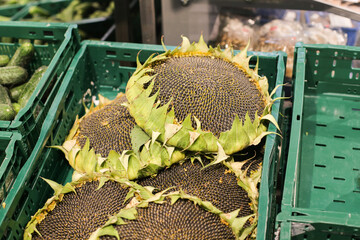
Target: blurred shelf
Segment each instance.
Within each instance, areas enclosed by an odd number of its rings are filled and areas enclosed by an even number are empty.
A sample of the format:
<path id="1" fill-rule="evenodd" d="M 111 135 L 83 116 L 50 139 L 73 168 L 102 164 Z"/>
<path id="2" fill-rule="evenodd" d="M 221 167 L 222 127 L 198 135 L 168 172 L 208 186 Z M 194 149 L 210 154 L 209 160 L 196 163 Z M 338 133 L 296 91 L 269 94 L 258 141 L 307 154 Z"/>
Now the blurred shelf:
<path id="1" fill-rule="evenodd" d="M 234 6 L 239 7 L 264 8 L 292 9 L 301 10 L 305 10 L 324 11 L 336 14 L 358 21 L 360 21 L 360 11 L 352 10 L 351 8 L 331 3 L 325 0 L 264 0 L 221 0 L 223 1 L 215 0 L 209 0 L 209 3 L 214 4 L 218 6 L 226 6 L 230 7 Z M 187 5 L 191 4 L 192 0 L 187 1 Z"/>

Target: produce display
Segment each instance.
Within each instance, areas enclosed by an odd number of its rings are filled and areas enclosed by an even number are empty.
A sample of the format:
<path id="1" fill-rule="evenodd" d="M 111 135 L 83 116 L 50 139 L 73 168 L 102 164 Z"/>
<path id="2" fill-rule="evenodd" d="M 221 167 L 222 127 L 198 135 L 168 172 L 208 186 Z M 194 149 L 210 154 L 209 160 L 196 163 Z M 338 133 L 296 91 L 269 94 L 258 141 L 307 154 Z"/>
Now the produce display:
<path id="1" fill-rule="evenodd" d="M 8 5 L 17 4 L 24 5 L 28 3 L 36 1 L 37 0 L 0 0 L 0 5 Z"/>
<path id="2" fill-rule="evenodd" d="M 285 157 L 265 146 L 265 137 L 272 134 L 282 136 L 275 116 L 282 112 L 272 113 L 278 101 L 285 98 L 278 96 L 279 80 L 285 76 L 292 80 L 295 43 L 345 45 L 349 36 L 339 27 L 331 29 L 329 16 L 310 15 L 311 24 L 306 25 L 297 19 L 262 19 L 256 16 L 247 17 L 221 13 L 218 17 L 212 47 L 201 36 L 198 42 L 191 43 L 188 38 L 183 36 L 181 45 L 169 51 L 163 43 L 164 52 L 149 55 L 159 49 L 106 46 L 97 48 L 90 44 L 94 41 L 85 41 L 83 45 L 94 47 L 94 53 L 80 46 L 60 47 L 80 53 L 75 65 L 71 57 L 56 65 L 51 56 L 48 62 L 34 63 L 34 56 L 38 57 L 42 47 L 49 47 L 47 56 L 60 49 L 51 46 L 50 38 L 56 41 L 60 34 L 53 31 L 31 29 L 29 38 L 10 35 L 1 38 L 4 49 L 0 54 L 0 121 L 17 120 L 47 70 L 49 65 L 64 66 L 62 71 L 48 71 L 52 74 L 50 86 L 56 86 L 47 100 L 49 88 L 42 91 L 49 105 L 42 108 L 48 110 L 33 129 L 39 133 L 42 141 L 35 140 L 36 156 L 22 157 L 27 167 L 13 173 L 16 163 L 4 170 L 9 172 L 0 191 L 1 207 L 7 210 L 4 219 L 22 217 L 20 235 L 24 229 L 23 240 L 58 239 L 135 239 L 215 239 L 256 240 L 262 221 L 272 221 L 278 210 L 268 210 L 264 216 L 259 208 L 260 186 L 268 186 L 268 202 L 277 202 L 276 196 L 269 192 L 277 184 L 279 165 L 263 165 L 270 156 L 274 162 Z M 84 20 L 100 18 L 110 19 L 115 7 L 113 0 L 97 1 L 79 0 L 29 3 L 33 0 L 0 0 L 0 5 L 27 4 L 21 21 L 56 22 L 78 23 Z M 54 164 L 53 160 L 63 162 L 71 171 L 58 178 L 64 185 L 42 177 Z M 49 191 L 37 199 L 29 198 L 35 191 L 23 189 L 13 193 L 10 188 L 28 184 L 31 189 L 40 188 L 44 182 L 54 190 L 53 196 L 46 201 Z M 283 61 L 270 62 L 270 55 L 248 56 L 248 51 L 270 52 L 283 50 L 287 55 L 286 73 Z M 90 67 L 84 59 L 96 58 L 91 64 L 105 68 L 103 72 L 95 67 L 88 73 L 97 75 L 84 83 L 80 69 Z M 25 135 L 20 130 L 16 139 L 21 147 L 18 151 L 27 152 Z M 95 37 L 74 25 L 77 45 L 79 32 L 82 39 Z M 351 80 L 359 78 L 353 63 L 351 72 L 345 76 Z M 282 150 L 283 141 L 274 137 L 273 149 Z M 17 203 L 29 207 L 19 214 L 12 210 Z M 30 112 L 37 118 L 43 103 L 39 102 Z M 135 62 L 134 49 L 142 49 L 147 55 L 140 57 L 140 51 Z M 131 59 L 134 66 L 123 66 L 123 58 Z M 267 69 L 282 69 L 281 74 L 268 74 Z M 29 171 L 17 182 L 17 174 L 24 170 Z M 7 198 L 17 202 L 6 209 Z M 12 17 L 0 15 L 0 21 L 10 21 Z M 5 232 L 4 237 L 14 239 L 19 237 Z M 266 64 L 259 67 L 259 58 L 264 57 Z M 4 121 L 2 131 L 12 131 Z M 356 89 L 348 88 L 347 93 L 356 95 Z M 5 50 L 7 42 L 13 44 L 11 50 Z M 13 226 L 5 225 L 6 231 L 13 231 Z M 286 56 L 282 53 L 277 53 L 276 59 Z M 82 91 L 72 91 L 77 84 Z M 260 180 L 266 174 L 266 185 Z M 51 7 L 53 3 L 57 5 L 55 13 Z M 109 57 L 109 62 L 99 60 Z M 334 60 L 333 67 L 341 61 Z M 55 172 L 48 175 L 53 180 Z M 273 90 L 269 93 L 269 81 Z M 311 70 L 316 75 L 319 69 Z M 327 127 L 322 123 L 316 127 Z M 316 90 L 318 82 L 312 87 Z M 352 111 L 360 110 L 352 107 Z"/>
<path id="3" fill-rule="evenodd" d="M 104 32 L 111 24 L 106 22 L 106 18 L 110 18 L 115 8 L 114 1 L 109 0 L 99 1 L 95 1 L 77 0 L 69 1 L 63 0 L 65 1 L 46 2 L 29 6 L 27 15 L 17 20 L 43 22 L 61 22 L 74 23 L 78 24 L 80 36 L 84 39 L 97 39 L 101 37 Z M 88 22 L 91 18 L 94 22 Z"/>
<path id="4" fill-rule="evenodd" d="M 9 121 L 14 119 L 16 115 L 26 104 L 47 68 L 46 66 L 39 67 L 31 76 L 27 69 L 34 54 L 34 46 L 30 43 L 23 43 L 15 52 L 11 59 L 6 55 L 0 55 L 0 95 L 0 120 L 5 120 Z"/>
<path id="5" fill-rule="evenodd" d="M 307 44 L 325 44 L 346 45 L 347 39 L 347 35 L 340 31 L 331 29 L 322 25 L 306 26 L 301 24 L 298 21 L 278 19 L 272 20 L 264 24 L 260 24 L 259 20 L 252 20 L 242 16 L 223 14 L 220 17 L 222 24 L 220 24 L 221 30 L 218 31 L 218 36 L 215 42 L 221 44 L 221 46 L 234 46 L 235 49 L 243 49 L 250 42 L 249 50 L 266 52 L 277 51 L 282 51 L 286 52 L 288 57 L 287 62 L 286 76 L 291 79 L 294 51 L 296 42 L 303 42 Z"/>
<path id="6" fill-rule="evenodd" d="M 274 100 L 268 92 L 267 78 L 258 76 L 257 69 L 250 69 L 246 49 L 234 56 L 230 47 L 224 51 L 208 47 L 201 36 L 198 43 L 191 44 L 184 36 L 181 47 L 147 59 L 142 65 L 139 61 L 136 70 L 127 83 L 125 94 L 120 93 L 113 101 L 99 95 L 99 104 L 85 109 L 85 115 L 76 120 L 62 146 L 53 146 L 63 151 L 70 165 L 74 168 L 73 181 L 63 186 L 47 180 L 55 191 L 55 195 L 33 217 L 26 227 L 24 239 L 41 239 L 41 237 L 59 239 L 66 238 L 113 239 L 113 237 L 137 239 L 152 238 L 156 235 L 164 239 L 180 238 L 185 239 L 197 237 L 201 239 L 252 239 L 256 236 L 259 190 L 264 144 L 261 139 L 268 134 L 267 125 L 271 122 L 278 126 L 270 112 Z M 178 84 L 181 88 L 171 87 L 171 82 Z M 101 214 L 93 216 L 95 207 Z M 66 227 L 68 222 L 72 223 L 70 228 Z"/>
<path id="7" fill-rule="evenodd" d="M 40 6 L 31 6 L 29 9 L 29 13 L 32 17 L 26 20 L 35 21 L 63 22 L 72 22 L 87 19 L 103 17 L 109 17 L 112 13 L 114 9 L 114 1 L 92 1 L 74 0 L 69 3 L 69 5 L 58 13 L 54 14 L 54 15 L 49 11 L 45 9 Z"/>

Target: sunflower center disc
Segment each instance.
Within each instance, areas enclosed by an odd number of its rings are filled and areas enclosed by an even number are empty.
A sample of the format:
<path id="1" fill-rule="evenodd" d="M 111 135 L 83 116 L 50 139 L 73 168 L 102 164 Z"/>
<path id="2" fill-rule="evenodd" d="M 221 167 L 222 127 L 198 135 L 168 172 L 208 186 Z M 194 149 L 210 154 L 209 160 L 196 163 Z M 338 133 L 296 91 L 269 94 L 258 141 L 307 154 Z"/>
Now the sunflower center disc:
<path id="1" fill-rule="evenodd" d="M 218 136 L 222 132 L 230 130 L 235 116 L 238 115 L 240 119 L 244 119 L 247 112 L 253 121 L 256 113 L 261 115 L 265 107 L 265 103 L 259 90 L 255 84 L 245 74 L 240 68 L 233 64 L 222 59 L 209 56 L 174 56 L 160 62 L 155 63 L 152 67 L 155 71 L 151 74 L 156 74 L 153 94 L 160 89 L 159 98 L 162 106 L 172 99 L 176 117 L 178 121 L 183 121 L 189 113 L 190 114 L 200 120 L 202 129 L 211 131 L 214 135 Z M 194 128 L 197 127 L 193 118 L 192 123 Z"/>

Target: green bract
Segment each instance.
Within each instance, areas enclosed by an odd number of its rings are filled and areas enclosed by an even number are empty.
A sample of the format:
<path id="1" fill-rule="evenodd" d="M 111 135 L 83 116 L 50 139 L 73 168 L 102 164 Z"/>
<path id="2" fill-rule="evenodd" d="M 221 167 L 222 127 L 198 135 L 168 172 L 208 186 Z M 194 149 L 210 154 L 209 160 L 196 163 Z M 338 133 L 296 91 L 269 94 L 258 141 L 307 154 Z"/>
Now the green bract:
<path id="1" fill-rule="evenodd" d="M 101 109 L 113 101 L 111 101 L 99 95 L 99 105 L 94 107 L 93 103 L 89 109 L 86 108 L 86 114 L 81 118 L 75 120 L 74 124 L 62 146 L 52 146 L 63 151 L 68 162 L 75 169 L 73 180 L 85 173 L 90 174 L 94 172 L 117 171 L 119 176 L 131 180 L 156 174 L 159 169 L 168 166 L 185 158 L 185 153 L 181 152 L 174 147 L 164 146 L 157 141 L 156 134 L 150 138 L 142 129 L 135 125 L 130 134 L 132 145 L 132 149 L 126 150 L 120 153 L 113 150 L 110 151 L 107 157 L 103 157 L 99 154 L 96 154 L 94 149 L 90 147 L 89 138 L 82 148 L 77 140 L 79 125 L 83 118 Z"/>
<path id="2" fill-rule="evenodd" d="M 138 125 L 150 136 L 156 136 L 156 139 L 165 145 L 176 147 L 180 149 L 197 152 L 218 153 L 218 161 L 226 159 L 229 155 L 239 151 L 250 145 L 257 145 L 265 135 L 272 133 L 266 131 L 269 120 L 278 127 L 275 119 L 270 113 L 273 102 L 271 98 L 276 89 L 269 95 L 267 78 L 258 75 L 258 66 L 253 70 L 249 68 L 249 61 L 251 57 L 247 57 L 247 48 L 242 51 L 234 57 L 230 48 L 223 51 L 219 48 L 212 48 L 207 46 L 202 37 L 200 39 L 198 43 L 191 44 L 187 38 L 183 36 L 183 41 L 181 47 L 173 50 L 165 50 L 165 53 L 155 56 L 149 57 L 143 65 L 137 60 L 137 69 L 128 82 L 126 89 L 126 95 L 128 102 L 128 109 Z M 203 130 L 201 126 L 203 124 L 194 116 L 189 115 L 181 122 L 176 118 L 174 109 L 171 100 L 161 106 L 159 99 L 159 91 L 153 92 L 156 75 L 151 75 L 154 71 L 153 66 L 173 57 L 181 57 L 184 56 L 204 56 L 223 60 L 235 66 L 243 72 L 252 83 L 256 86 L 258 93 L 261 97 L 265 106 L 261 116 L 256 113 L 252 121 L 247 112 L 243 120 L 236 115 L 233 120 L 231 129 L 220 133 L 218 137 L 211 132 Z M 196 97 L 196 91 L 195 93 L 189 97 Z M 197 126 L 194 129 L 194 120 Z"/>

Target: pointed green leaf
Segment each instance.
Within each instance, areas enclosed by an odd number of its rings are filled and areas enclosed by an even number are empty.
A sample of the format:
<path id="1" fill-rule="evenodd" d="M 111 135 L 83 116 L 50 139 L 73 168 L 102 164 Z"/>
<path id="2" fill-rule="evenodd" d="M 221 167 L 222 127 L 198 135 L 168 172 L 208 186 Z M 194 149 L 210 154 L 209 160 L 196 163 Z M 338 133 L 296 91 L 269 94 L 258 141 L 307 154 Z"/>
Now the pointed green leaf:
<path id="1" fill-rule="evenodd" d="M 174 124 L 165 124 L 165 134 L 164 145 L 165 145 L 167 141 L 177 133 L 182 127 L 182 125 Z"/>
<path id="2" fill-rule="evenodd" d="M 130 220 L 135 220 L 137 216 L 137 212 L 136 208 L 131 208 L 127 209 L 121 209 L 119 213 L 116 215 L 119 217 Z"/>
<path id="3" fill-rule="evenodd" d="M 40 177 L 54 190 L 56 196 L 57 195 L 58 195 L 61 191 L 63 188 L 64 187 L 60 184 L 56 183 L 56 182 L 49 179 L 44 178 Z"/>
<path id="4" fill-rule="evenodd" d="M 96 190 L 98 190 L 104 186 L 104 185 L 108 180 L 108 178 L 102 177 L 99 179 L 99 184 Z"/>
<path id="5" fill-rule="evenodd" d="M 160 135 L 162 133 L 153 131 L 152 134 L 151 142 L 153 146 L 154 143 Z"/>
<path id="6" fill-rule="evenodd" d="M 204 167 L 205 168 L 213 165 L 218 164 L 224 161 L 229 158 L 229 157 L 225 152 L 223 148 L 220 143 L 217 143 L 218 147 L 218 151 L 214 161 L 210 162 L 209 164 Z"/>
<path id="7" fill-rule="evenodd" d="M 141 129 L 138 125 L 135 125 L 133 129 L 131 130 L 130 135 L 131 139 L 132 147 L 134 151 L 135 152 L 139 152 L 141 146 L 142 146 L 151 138 L 143 131 L 142 127 Z"/>
<path id="8" fill-rule="evenodd" d="M 74 187 L 69 183 L 67 183 L 67 185 L 66 183 L 60 193 L 65 194 L 71 192 L 77 193 L 76 192 L 76 191 Z"/>
<path id="9" fill-rule="evenodd" d="M 201 35 L 198 43 L 195 44 L 196 48 L 196 51 L 203 52 L 205 53 L 209 51 L 209 49 L 203 38 L 202 33 Z"/>
<path id="10" fill-rule="evenodd" d="M 256 125 L 254 126 L 248 114 L 248 112 L 247 112 L 245 117 L 244 126 L 243 124 L 244 130 L 247 134 L 250 140 L 251 141 L 256 138 L 256 127 L 257 127 Z"/>
<path id="11" fill-rule="evenodd" d="M 188 38 L 184 36 L 180 36 L 182 37 L 182 42 L 180 50 L 181 52 L 185 52 L 189 49 L 190 45 L 190 42 Z"/>
<path id="12" fill-rule="evenodd" d="M 96 240 L 100 238 L 102 236 L 111 236 L 116 237 L 116 239 L 120 240 L 119 234 L 115 228 L 111 225 L 105 227 L 97 230 L 93 233 L 91 235 L 89 239 L 90 240 Z"/>
<path id="13" fill-rule="evenodd" d="M 277 129 L 281 132 L 281 131 L 276 120 L 273 115 L 269 114 L 266 115 L 261 118 L 261 120 L 267 120 L 271 122 L 273 124 L 274 124 Z"/>
<path id="14" fill-rule="evenodd" d="M 171 200 L 171 205 L 175 204 L 176 202 L 180 197 L 179 195 L 173 195 L 175 196 L 170 196 Z"/>

